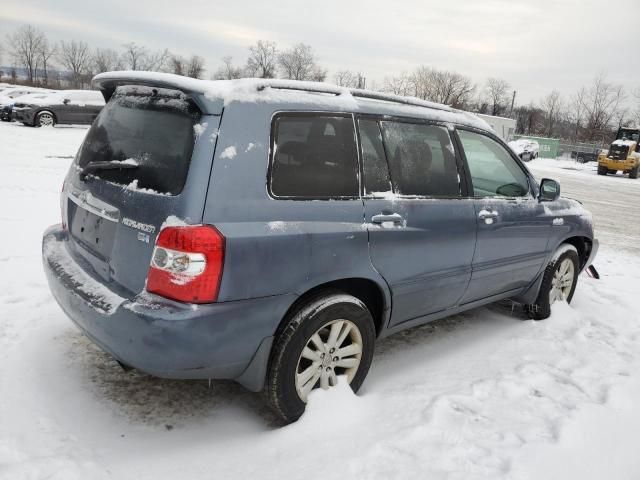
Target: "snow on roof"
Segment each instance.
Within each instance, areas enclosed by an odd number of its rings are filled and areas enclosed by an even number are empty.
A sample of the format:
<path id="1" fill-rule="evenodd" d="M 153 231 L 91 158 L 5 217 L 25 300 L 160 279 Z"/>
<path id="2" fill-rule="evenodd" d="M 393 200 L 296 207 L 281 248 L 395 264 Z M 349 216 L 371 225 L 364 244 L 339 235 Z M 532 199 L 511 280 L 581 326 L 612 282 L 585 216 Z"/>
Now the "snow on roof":
<path id="1" fill-rule="evenodd" d="M 452 123 L 457 122 L 483 129 L 490 130 L 489 124 L 475 115 L 443 105 L 411 97 L 404 97 L 371 91 L 340 87 L 329 83 L 288 80 L 260 79 L 252 78 L 233 80 L 203 80 L 165 73 L 137 71 L 118 71 L 103 73 L 95 76 L 92 83 L 93 87 L 103 90 L 108 98 L 117 85 L 135 84 L 178 89 L 201 99 L 199 106 L 204 107 L 211 113 L 219 113 L 223 107 L 233 102 L 256 103 L 287 103 L 298 102 L 307 105 L 356 112 L 362 110 L 362 105 L 368 105 L 370 110 L 374 102 L 384 102 L 387 106 L 384 113 L 389 113 L 389 106 L 393 105 L 393 109 L 421 116 L 425 116 L 425 108 L 429 110 L 429 116 L 435 120 Z"/>
<path id="2" fill-rule="evenodd" d="M 631 147 L 631 146 L 635 145 L 635 142 L 632 140 L 628 140 L 618 139 L 613 142 L 612 145 L 623 146 Z"/>

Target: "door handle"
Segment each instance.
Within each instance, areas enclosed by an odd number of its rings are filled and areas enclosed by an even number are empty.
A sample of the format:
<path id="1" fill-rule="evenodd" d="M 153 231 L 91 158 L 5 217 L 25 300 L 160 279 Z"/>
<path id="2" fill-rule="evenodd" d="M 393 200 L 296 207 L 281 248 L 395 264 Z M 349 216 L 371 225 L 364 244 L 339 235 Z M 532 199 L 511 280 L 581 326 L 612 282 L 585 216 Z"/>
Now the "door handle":
<path id="1" fill-rule="evenodd" d="M 494 220 L 498 218 L 498 212 L 490 210 L 484 209 L 482 209 L 478 214 L 479 219 L 484 220 L 486 224 L 491 224 L 495 221 Z"/>
<path id="2" fill-rule="evenodd" d="M 400 214 L 396 213 L 390 214 L 377 214 L 372 217 L 371 222 L 375 224 L 381 224 L 389 222 L 396 224 L 400 224 L 403 222 L 403 218 Z"/>

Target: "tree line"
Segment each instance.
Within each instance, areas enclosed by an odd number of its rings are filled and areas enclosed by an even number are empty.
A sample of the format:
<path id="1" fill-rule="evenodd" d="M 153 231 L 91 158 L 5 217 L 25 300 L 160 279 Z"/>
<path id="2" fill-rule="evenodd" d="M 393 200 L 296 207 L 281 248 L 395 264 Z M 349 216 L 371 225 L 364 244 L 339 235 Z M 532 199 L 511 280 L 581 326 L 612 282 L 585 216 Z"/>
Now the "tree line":
<path id="1" fill-rule="evenodd" d="M 505 79 L 489 78 L 482 84 L 475 83 L 472 78 L 460 73 L 427 66 L 418 66 L 412 71 L 386 77 L 382 83 L 368 85 L 362 72 L 355 72 L 347 69 L 338 71 L 329 79 L 327 69 L 321 66 L 312 47 L 302 42 L 282 50 L 274 41 L 260 40 L 248 48 L 246 61 L 236 64 L 231 56 L 225 56 L 209 77 L 213 79 L 234 79 L 248 77 L 322 81 L 332 81 L 337 85 L 352 88 L 369 88 L 395 94 L 412 96 L 473 112 L 515 118 L 517 127 L 516 133 L 560 138 L 572 141 L 607 142 L 618 127 L 640 122 L 640 89 L 627 93 L 622 86 L 609 82 L 605 74 L 598 74 L 590 85 L 580 87 L 573 95 L 564 98 L 556 89 L 540 100 L 526 105 L 515 105 L 516 93 Z M 133 42 L 126 43 L 117 48 L 92 48 L 81 39 L 51 43 L 44 32 L 30 25 L 24 25 L 6 36 L 4 44 L 0 43 L 0 61 L 3 53 L 8 54 L 14 64 L 9 73 L 0 71 L 0 78 L 9 77 L 15 82 L 19 81 L 16 68 L 21 68 L 25 73 L 27 84 L 56 88 L 87 88 L 93 75 L 103 72 L 117 70 L 141 70 L 167 72 L 203 79 L 206 71 L 204 59 L 199 55 L 184 56 L 172 53 L 167 49 L 153 50 Z"/>

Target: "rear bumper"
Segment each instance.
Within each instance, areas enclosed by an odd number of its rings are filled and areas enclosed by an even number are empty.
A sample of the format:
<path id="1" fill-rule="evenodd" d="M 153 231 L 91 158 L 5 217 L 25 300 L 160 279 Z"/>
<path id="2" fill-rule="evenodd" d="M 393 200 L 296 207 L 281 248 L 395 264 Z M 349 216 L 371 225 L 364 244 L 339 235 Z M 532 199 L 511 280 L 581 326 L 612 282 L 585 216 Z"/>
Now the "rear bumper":
<path id="1" fill-rule="evenodd" d="M 147 373 L 160 377 L 193 379 L 202 378 L 236 379 L 252 390 L 262 389 L 272 337 L 280 320 L 295 299 L 294 295 L 282 295 L 248 300 L 202 305 L 181 304 L 144 292 L 130 299 L 124 294 L 103 283 L 84 265 L 69 252 L 66 232 L 57 225 L 45 231 L 43 242 L 43 264 L 51 291 L 57 302 L 74 323 L 97 345 L 123 363 Z"/>
<path id="2" fill-rule="evenodd" d="M 605 158 L 604 159 L 600 158 L 598 162 L 600 166 L 605 166 L 607 169 L 621 171 L 625 171 L 633 169 L 636 166 L 637 162 L 636 160 L 627 158 L 626 160 L 616 160 Z"/>

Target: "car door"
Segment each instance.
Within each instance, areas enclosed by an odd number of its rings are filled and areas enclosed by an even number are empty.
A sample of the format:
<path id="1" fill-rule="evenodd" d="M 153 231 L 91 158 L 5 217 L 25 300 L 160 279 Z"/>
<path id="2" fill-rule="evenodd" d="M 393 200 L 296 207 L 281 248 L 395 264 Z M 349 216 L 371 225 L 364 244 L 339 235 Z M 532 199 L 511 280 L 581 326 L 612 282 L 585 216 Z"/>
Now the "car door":
<path id="1" fill-rule="evenodd" d="M 474 204 L 462 199 L 458 162 L 448 129 L 444 126 L 417 122 L 382 120 L 371 117 L 360 117 L 358 121 L 364 185 L 363 197 L 371 260 L 373 265 L 389 285 L 392 297 L 391 326 L 455 306 L 469 283 L 476 233 Z"/>
<path id="2" fill-rule="evenodd" d="M 51 100 L 52 100 L 50 107 L 54 112 L 58 123 L 70 124 L 73 123 L 75 116 L 75 106 L 72 99 L 72 92 L 68 92 L 62 91 L 60 95 L 53 96 Z"/>
<path id="3" fill-rule="evenodd" d="M 551 228 L 550 218 L 546 215 L 544 205 L 537 200 L 530 176 L 505 146 L 490 136 L 479 132 L 457 128 L 457 133 L 464 156 L 472 192 L 478 231 L 470 284 L 461 303 L 467 303 L 497 295 L 504 295 L 510 292 L 516 293 L 529 285 L 538 274 L 546 257 L 546 251 Z"/>

